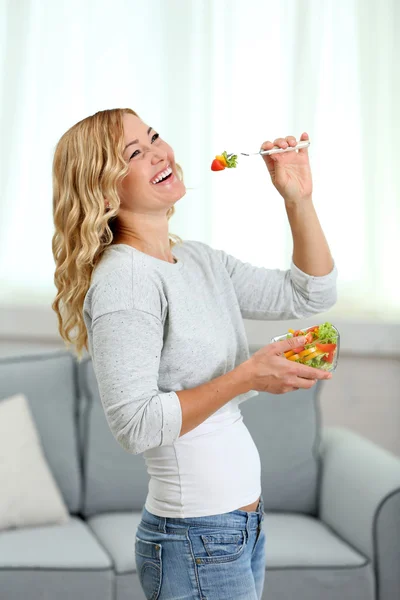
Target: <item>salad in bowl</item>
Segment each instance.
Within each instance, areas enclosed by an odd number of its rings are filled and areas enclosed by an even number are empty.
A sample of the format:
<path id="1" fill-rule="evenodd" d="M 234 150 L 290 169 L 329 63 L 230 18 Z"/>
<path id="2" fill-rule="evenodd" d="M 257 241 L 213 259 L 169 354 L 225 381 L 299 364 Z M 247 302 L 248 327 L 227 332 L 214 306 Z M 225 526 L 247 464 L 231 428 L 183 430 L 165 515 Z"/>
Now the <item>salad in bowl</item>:
<path id="1" fill-rule="evenodd" d="M 335 326 L 328 322 L 304 329 L 294 330 L 289 328 L 288 333 L 273 338 L 272 342 L 280 341 L 292 337 L 306 336 L 306 343 L 297 347 L 295 346 L 284 354 L 287 359 L 298 363 L 332 372 L 336 369 L 339 357 L 340 339 L 340 335 Z"/>

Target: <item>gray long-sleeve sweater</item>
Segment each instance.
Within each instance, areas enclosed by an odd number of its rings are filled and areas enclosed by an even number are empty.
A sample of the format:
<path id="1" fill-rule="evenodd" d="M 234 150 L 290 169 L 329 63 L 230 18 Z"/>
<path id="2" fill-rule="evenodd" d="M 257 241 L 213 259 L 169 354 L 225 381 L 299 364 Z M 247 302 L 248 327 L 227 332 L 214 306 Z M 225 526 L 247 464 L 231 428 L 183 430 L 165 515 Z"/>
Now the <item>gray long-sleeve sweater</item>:
<path id="1" fill-rule="evenodd" d="M 182 423 L 182 414 L 177 391 L 196 387 L 230 371 L 250 357 L 243 319 L 276 320 L 305 317 L 328 310 L 336 301 L 336 266 L 327 276 L 317 277 L 306 275 L 292 263 L 289 271 L 273 270 L 245 263 L 224 252 L 197 241 L 184 241 L 182 245 L 174 246 L 173 253 L 179 262 L 174 264 L 154 258 L 128 245 L 122 244 L 111 245 L 105 252 L 93 273 L 91 284 L 84 301 L 84 318 L 88 333 L 89 349 L 106 418 L 116 440 L 130 453 L 137 454 L 160 446 L 173 444 L 179 437 Z M 233 400 L 239 403 L 259 392 L 251 391 Z"/>

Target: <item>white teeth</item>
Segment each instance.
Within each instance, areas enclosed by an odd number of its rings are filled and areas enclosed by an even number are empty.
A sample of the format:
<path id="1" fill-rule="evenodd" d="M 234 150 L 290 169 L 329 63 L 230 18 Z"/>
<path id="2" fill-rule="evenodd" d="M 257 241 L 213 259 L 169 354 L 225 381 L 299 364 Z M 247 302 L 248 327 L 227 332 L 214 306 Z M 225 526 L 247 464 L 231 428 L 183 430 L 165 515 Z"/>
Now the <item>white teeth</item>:
<path id="1" fill-rule="evenodd" d="M 159 173 L 158 177 L 152 180 L 151 181 L 152 184 L 156 184 L 167 176 L 172 173 L 172 171 L 171 167 L 168 167 L 167 169 L 160 174 Z"/>

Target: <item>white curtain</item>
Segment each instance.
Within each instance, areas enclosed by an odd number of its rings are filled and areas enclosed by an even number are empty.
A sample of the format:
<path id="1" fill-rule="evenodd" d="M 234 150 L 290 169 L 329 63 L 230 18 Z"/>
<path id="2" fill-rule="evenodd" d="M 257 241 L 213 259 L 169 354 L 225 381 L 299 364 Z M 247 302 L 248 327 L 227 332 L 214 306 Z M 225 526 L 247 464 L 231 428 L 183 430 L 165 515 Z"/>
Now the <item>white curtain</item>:
<path id="1" fill-rule="evenodd" d="M 274 190 L 261 157 L 241 158 L 237 169 L 214 174 L 209 170 L 212 157 L 219 152 L 256 152 L 264 140 L 308 131 L 311 140 L 310 155 L 314 181 L 314 202 L 339 270 L 339 302 L 332 312 L 345 317 L 398 320 L 400 316 L 400 290 L 398 240 L 400 225 L 399 142 L 400 138 L 400 4 L 395 0 L 273 0 L 112 0 L 2 0 L 0 24 L 1 97 L 0 179 L 0 304 L 49 306 L 56 292 L 53 283 L 54 265 L 51 252 L 52 222 L 51 162 L 55 144 L 64 131 L 77 121 L 103 108 L 132 107 L 172 145 L 184 170 L 188 194 L 178 202 L 169 230 L 186 239 L 198 239 L 258 266 L 287 268 L 291 254 L 291 238 L 281 196 Z"/>

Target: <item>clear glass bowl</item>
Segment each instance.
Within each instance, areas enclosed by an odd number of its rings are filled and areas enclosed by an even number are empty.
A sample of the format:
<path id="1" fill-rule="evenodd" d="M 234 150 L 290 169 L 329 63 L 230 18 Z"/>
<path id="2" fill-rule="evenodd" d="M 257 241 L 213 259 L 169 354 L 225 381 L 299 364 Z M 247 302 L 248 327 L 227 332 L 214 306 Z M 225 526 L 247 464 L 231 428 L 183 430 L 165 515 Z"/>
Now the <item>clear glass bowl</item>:
<path id="1" fill-rule="evenodd" d="M 332 362 L 322 361 L 319 366 L 315 367 L 321 369 L 331 372 L 333 372 L 336 370 L 338 362 L 340 349 L 340 334 L 336 327 L 331 324 L 331 325 L 337 336 L 336 348 L 333 352 L 333 356 L 326 355 L 328 359 L 332 357 Z M 298 358 L 294 358 L 295 354 L 288 354 L 288 352 L 292 352 L 294 351 L 289 351 L 285 353 L 288 359 L 291 358 L 295 362 L 307 365 L 307 356 L 311 356 L 311 353 L 306 356 L 299 356 L 299 352 L 297 355 Z M 275 342 L 285 340 L 291 334 L 288 332 L 286 333 L 275 337 L 270 341 Z M 318 325 L 314 326 L 305 328 L 300 330 L 306 334 L 314 327 L 318 327 Z M 319 342 L 315 341 L 312 342 L 314 350 L 321 352 L 314 344 Z"/>

